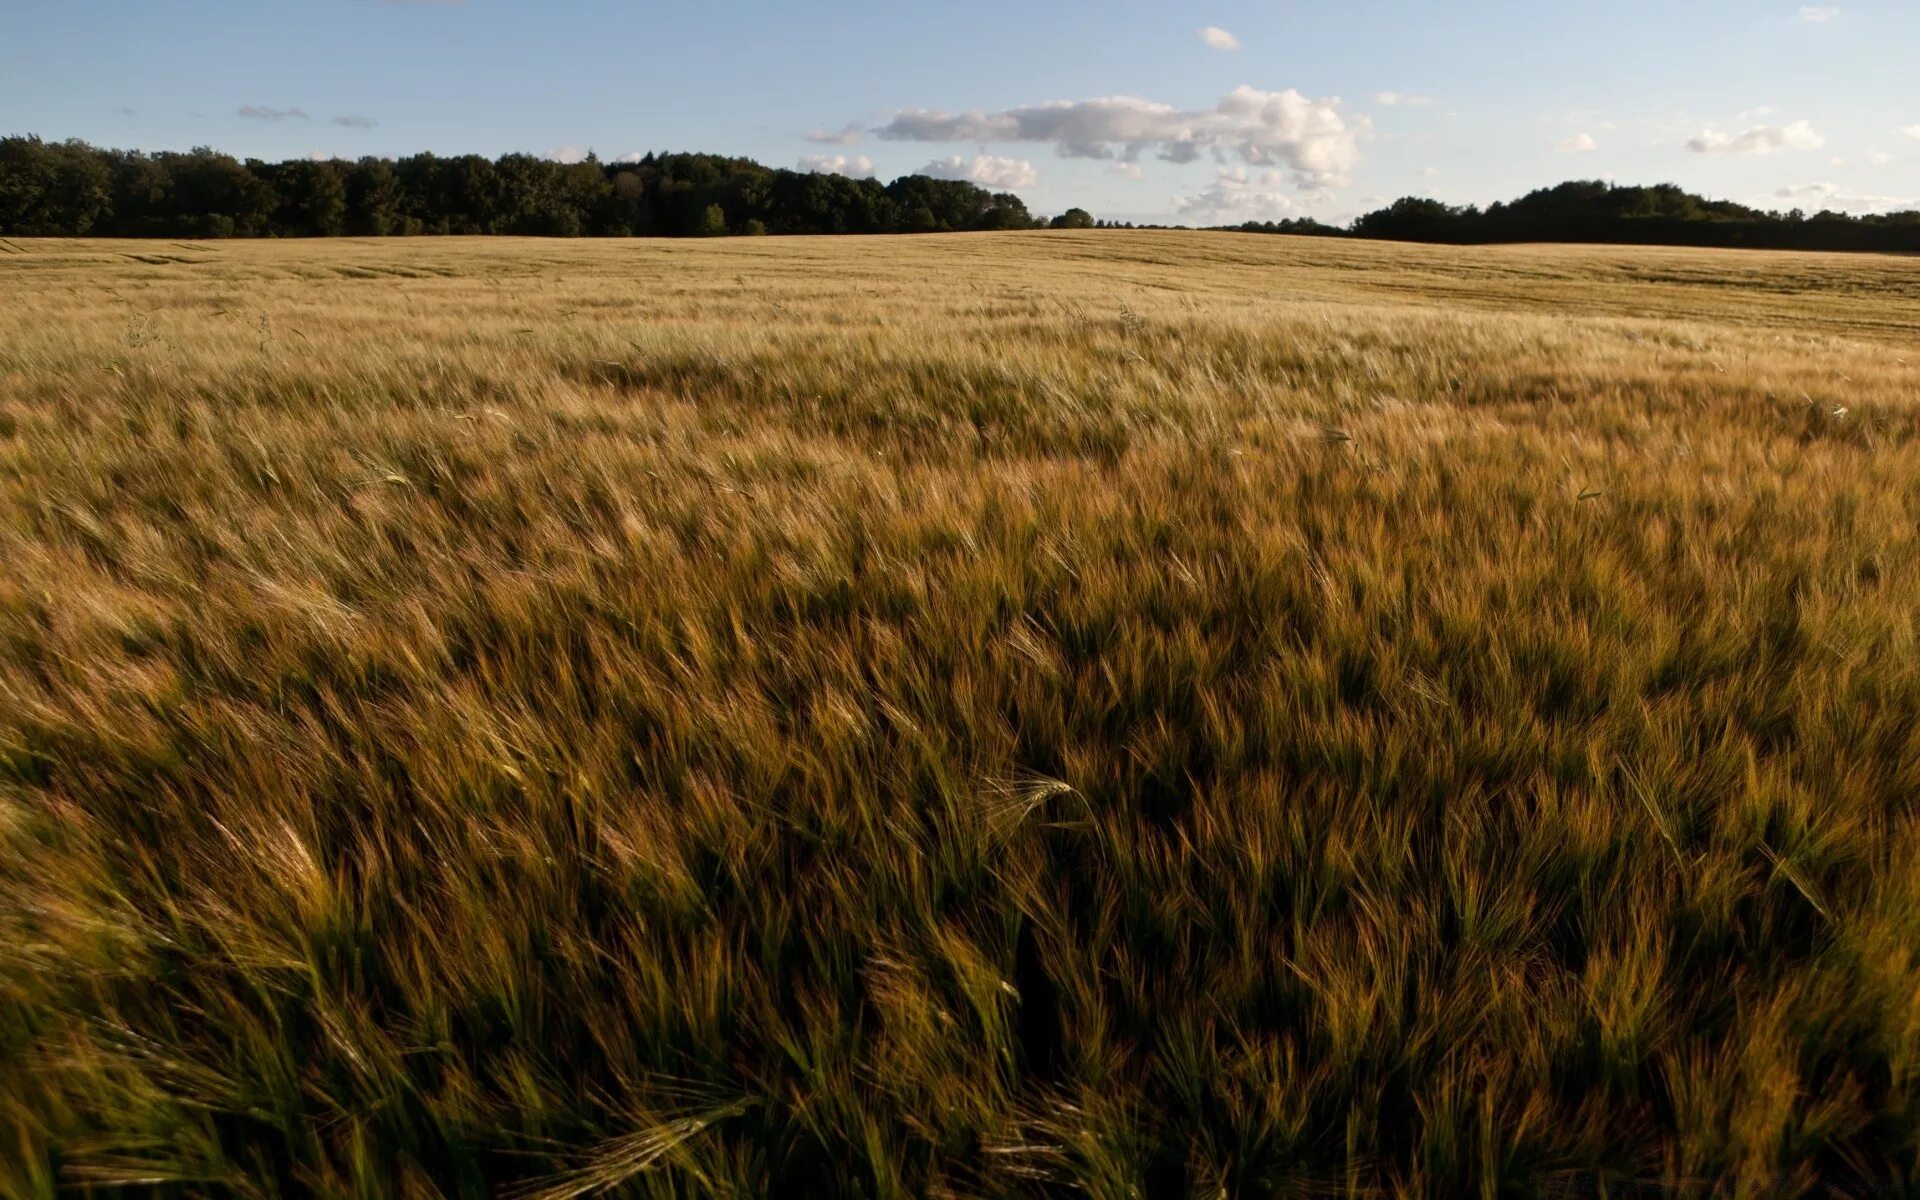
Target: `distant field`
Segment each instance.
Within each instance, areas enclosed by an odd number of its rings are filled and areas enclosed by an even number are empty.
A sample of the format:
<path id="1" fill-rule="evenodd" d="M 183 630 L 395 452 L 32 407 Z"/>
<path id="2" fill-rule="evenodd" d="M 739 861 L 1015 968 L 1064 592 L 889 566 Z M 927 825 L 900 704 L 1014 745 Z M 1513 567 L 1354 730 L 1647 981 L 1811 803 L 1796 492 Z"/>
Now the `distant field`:
<path id="1" fill-rule="evenodd" d="M 1543 246 L 1461 250 L 1226 234 L 1110 233 L 657 241 L 0 242 L 0 1196 L 123 1183 L 174 1194 L 1096 1196 L 1911 1194 L 1920 1169 L 1920 260 Z"/>

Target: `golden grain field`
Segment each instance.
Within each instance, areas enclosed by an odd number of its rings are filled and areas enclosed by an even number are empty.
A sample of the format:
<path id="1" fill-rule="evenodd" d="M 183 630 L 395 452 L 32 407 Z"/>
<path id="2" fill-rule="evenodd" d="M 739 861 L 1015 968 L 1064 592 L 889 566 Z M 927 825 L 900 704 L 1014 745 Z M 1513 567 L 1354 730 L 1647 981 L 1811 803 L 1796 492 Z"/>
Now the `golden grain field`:
<path id="1" fill-rule="evenodd" d="M 1094 1197 L 1912 1194 L 1920 1179 L 1920 266 L 1914 259 L 1605 248 L 1451 249 L 1217 234 L 1106 231 L 908 238 L 645 241 L 0 242 L 0 1195 L 126 1186 L 165 1195 Z"/>

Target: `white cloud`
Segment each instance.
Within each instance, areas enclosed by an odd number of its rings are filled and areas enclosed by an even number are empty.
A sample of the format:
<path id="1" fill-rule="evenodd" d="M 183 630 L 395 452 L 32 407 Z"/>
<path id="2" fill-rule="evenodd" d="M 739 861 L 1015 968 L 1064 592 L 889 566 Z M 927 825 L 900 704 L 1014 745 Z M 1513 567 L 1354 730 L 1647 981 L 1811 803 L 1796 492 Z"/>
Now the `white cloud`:
<path id="1" fill-rule="evenodd" d="M 1839 17 L 1842 10 L 1837 6 L 1816 6 L 1810 5 L 1801 7 L 1797 14 L 1797 20 L 1803 23 L 1827 23 Z"/>
<path id="2" fill-rule="evenodd" d="M 1687 148 L 1694 153 L 1718 154 L 1765 155 L 1784 150 L 1803 150 L 1819 148 L 1825 144 L 1825 138 L 1814 130 L 1808 121 L 1802 120 L 1783 126 L 1755 126 L 1738 135 L 1727 135 L 1710 129 L 1687 142 Z"/>
<path id="3" fill-rule="evenodd" d="M 1595 152 L 1598 148 L 1598 142 L 1588 133 L 1582 132 L 1573 136 L 1555 143 L 1555 150 L 1561 153 L 1581 154 Z"/>
<path id="4" fill-rule="evenodd" d="M 808 155 L 801 158 L 796 166 L 799 171 L 817 174 L 835 174 L 857 179 L 871 178 L 876 171 L 870 158 L 863 156 L 850 157 L 846 155 Z"/>
<path id="5" fill-rule="evenodd" d="M 277 122 L 292 120 L 311 121 L 311 117 L 298 107 L 283 109 L 275 109 L 268 107 L 252 105 L 246 105 L 236 111 L 241 118 Z"/>
<path id="6" fill-rule="evenodd" d="M 896 141 L 996 143 L 1018 142 L 1051 143 L 1060 157 L 1132 160 L 1151 149 L 1164 161 L 1187 164 L 1210 152 L 1221 161 L 1231 154 L 1250 166 L 1287 168 L 1297 188 L 1343 186 L 1361 158 L 1359 144 L 1371 136 L 1371 123 L 1364 117 L 1347 119 L 1338 100 L 1315 101 L 1292 89 L 1270 93 L 1242 85 L 1210 109 L 1187 110 L 1131 96 L 1048 103 L 994 112 L 949 113 L 925 110 L 902 111 L 876 133 L 883 139 Z"/>
<path id="7" fill-rule="evenodd" d="M 642 152 L 636 151 L 631 151 L 618 157 L 614 161 L 621 164 L 636 164 L 642 162 L 645 156 Z"/>
<path id="8" fill-rule="evenodd" d="M 1440 172 L 1436 167 L 1430 166 L 1426 166 L 1419 169 L 1416 173 L 1420 178 L 1430 178 L 1437 177 Z"/>
<path id="9" fill-rule="evenodd" d="M 576 146 L 566 145 L 551 150 L 546 156 L 549 160 L 564 164 L 575 164 L 584 160 L 585 152 Z"/>
<path id="10" fill-rule="evenodd" d="M 1238 51 L 1241 47 L 1240 42 L 1233 34 L 1217 26 L 1208 26 L 1197 31 L 1200 39 L 1211 48 L 1225 52 Z"/>
<path id="11" fill-rule="evenodd" d="M 368 130 L 376 127 L 378 123 L 374 118 L 361 115 L 343 115 L 332 118 L 330 123 L 336 126 L 357 129 Z"/>
<path id="12" fill-rule="evenodd" d="M 969 159 L 958 155 L 929 162 L 919 173 L 936 178 L 969 181 L 991 189 L 1008 190 L 1032 187 L 1037 180 L 1037 173 L 1031 162 L 979 154 Z"/>
<path id="13" fill-rule="evenodd" d="M 1894 162 L 1894 156 L 1887 152 L 1875 150 L 1866 155 L 1868 162 L 1874 166 L 1884 166 Z"/>
<path id="14" fill-rule="evenodd" d="M 1910 210 L 1920 206 L 1920 200 L 1890 196 L 1851 193 L 1830 182 L 1815 182 L 1780 188 L 1772 195 L 1775 200 L 1790 202 L 1796 207 L 1856 213 L 1881 213 Z"/>
<path id="15" fill-rule="evenodd" d="M 1920 139 L 1920 124 L 1915 124 L 1904 127 L 1902 131 L 1905 136 L 1915 139 Z"/>
<path id="16" fill-rule="evenodd" d="M 1432 107 L 1436 101 L 1428 96 L 1390 91 L 1384 91 L 1373 94 L 1375 102 L 1383 107 L 1400 107 L 1421 108 Z"/>
<path id="17" fill-rule="evenodd" d="M 1134 181 L 1141 181 L 1144 177 L 1144 170 L 1139 164 L 1130 162 L 1115 163 L 1112 168 L 1114 172 Z"/>
<path id="18" fill-rule="evenodd" d="M 848 124 L 837 131 L 816 131 L 806 135 L 806 140 L 815 144 L 849 146 L 858 144 L 864 136 L 864 129 L 858 122 Z"/>
<path id="19" fill-rule="evenodd" d="M 1294 200 L 1279 189 L 1287 182 L 1283 171 L 1269 169 L 1252 175 L 1243 167 L 1218 170 L 1214 182 L 1199 193 L 1177 197 L 1176 206 L 1181 216 L 1212 224 L 1230 224 L 1253 220 L 1269 220 L 1287 215 L 1296 208 Z"/>

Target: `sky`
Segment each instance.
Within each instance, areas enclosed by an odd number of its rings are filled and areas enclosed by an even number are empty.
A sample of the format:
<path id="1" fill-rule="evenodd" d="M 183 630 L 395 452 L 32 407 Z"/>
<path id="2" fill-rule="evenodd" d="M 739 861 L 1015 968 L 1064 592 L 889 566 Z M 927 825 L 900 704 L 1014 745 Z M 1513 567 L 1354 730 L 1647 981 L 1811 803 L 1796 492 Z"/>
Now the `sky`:
<path id="1" fill-rule="evenodd" d="M 1572 178 L 1668 183 L 1765 208 L 1868 212 L 1920 206 L 1920 5 L 1911 0 L 1853 0 L 1813 6 L 1758 0 L 909 0 L 199 0 L 0 0 L 0 130 L 146 151 L 208 145 L 246 158 L 528 152 L 568 159 L 591 151 L 608 160 L 658 149 L 747 155 L 773 166 L 892 177 L 915 172 L 970 179 L 1021 195 L 1037 214 L 1079 206 L 1110 219 L 1205 224 L 1310 216 L 1339 221 L 1405 194 L 1480 205 Z"/>

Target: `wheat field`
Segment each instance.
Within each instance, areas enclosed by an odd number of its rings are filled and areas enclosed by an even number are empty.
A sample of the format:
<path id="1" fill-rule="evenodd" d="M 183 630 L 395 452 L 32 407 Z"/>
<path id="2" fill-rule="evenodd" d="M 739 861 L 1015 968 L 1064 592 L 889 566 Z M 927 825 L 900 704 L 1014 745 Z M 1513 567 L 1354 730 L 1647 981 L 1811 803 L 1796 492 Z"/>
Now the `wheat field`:
<path id="1" fill-rule="evenodd" d="M 1449 249 L 1215 234 L 1102 231 L 910 238 L 641 241 L 0 242 L 0 1193 L 297 1196 L 1759 1196 L 1912 1194 L 1920 1183 L 1920 278 L 1912 259 L 1605 248 Z"/>

